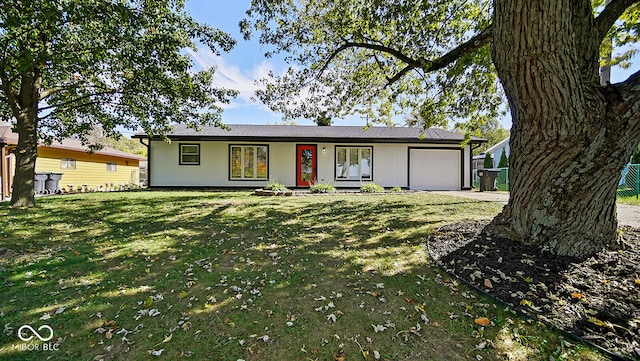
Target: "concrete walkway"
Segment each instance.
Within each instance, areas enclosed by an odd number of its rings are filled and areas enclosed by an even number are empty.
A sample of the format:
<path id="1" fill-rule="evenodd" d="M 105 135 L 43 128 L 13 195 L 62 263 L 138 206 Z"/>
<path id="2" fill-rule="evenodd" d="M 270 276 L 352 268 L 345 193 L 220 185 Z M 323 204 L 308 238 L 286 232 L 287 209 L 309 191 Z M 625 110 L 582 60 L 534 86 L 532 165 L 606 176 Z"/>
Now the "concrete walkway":
<path id="1" fill-rule="evenodd" d="M 506 204 L 509 198 L 509 194 L 506 192 L 480 192 L 471 190 L 473 191 L 434 191 L 430 193 L 433 193 L 454 196 L 477 200 L 495 202 Z M 625 204 L 617 204 L 617 216 L 619 225 L 626 225 L 640 228 L 640 206 L 629 205 Z"/>

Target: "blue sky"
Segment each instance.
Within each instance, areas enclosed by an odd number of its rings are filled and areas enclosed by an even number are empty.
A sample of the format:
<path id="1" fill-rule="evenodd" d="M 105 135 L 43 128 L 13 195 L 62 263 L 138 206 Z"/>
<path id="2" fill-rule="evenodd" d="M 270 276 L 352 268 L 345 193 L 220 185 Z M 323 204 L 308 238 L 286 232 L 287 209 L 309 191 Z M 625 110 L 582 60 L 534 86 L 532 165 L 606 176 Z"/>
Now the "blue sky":
<path id="1" fill-rule="evenodd" d="M 217 66 L 216 74 L 214 78 L 215 85 L 240 90 L 240 95 L 227 106 L 223 114 L 223 122 L 230 124 L 273 124 L 282 122 L 282 115 L 272 112 L 262 104 L 251 101 L 252 95 L 257 88 L 254 82 L 264 76 L 271 70 L 279 74 L 286 69 L 286 65 L 280 58 L 264 58 L 266 49 L 255 40 L 245 41 L 241 36 L 238 24 L 245 14 L 250 5 L 250 0 L 234 0 L 230 1 L 214 0 L 188 0 L 186 4 L 187 11 L 197 20 L 227 32 L 237 40 L 237 46 L 228 53 L 222 53 L 220 57 L 214 56 L 206 47 L 192 54 L 197 67 Z M 639 56 L 636 56 L 630 69 L 624 70 L 615 67 L 612 71 L 612 83 L 622 81 L 640 68 Z M 353 117 L 345 120 L 334 119 L 334 125 L 364 125 L 366 121 L 358 117 Z M 298 125 L 314 125 L 311 120 L 295 120 Z M 505 128 L 509 129 L 511 125 L 510 119 L 506 118 L 501 122 Z"/>

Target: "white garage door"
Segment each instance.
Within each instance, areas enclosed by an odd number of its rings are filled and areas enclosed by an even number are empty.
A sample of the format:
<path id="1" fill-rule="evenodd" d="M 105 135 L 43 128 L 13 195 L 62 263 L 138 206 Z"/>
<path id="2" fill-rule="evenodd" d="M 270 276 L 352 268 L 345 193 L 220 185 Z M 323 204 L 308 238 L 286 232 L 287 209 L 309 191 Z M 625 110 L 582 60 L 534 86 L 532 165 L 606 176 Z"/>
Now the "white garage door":
<path id="1" fill-rule="evenodd" d="M 461 189 L 461 152 L 458 150 L 434 149 L 410 149 L 410 189 L 421 190 L 457 190 Z"/>

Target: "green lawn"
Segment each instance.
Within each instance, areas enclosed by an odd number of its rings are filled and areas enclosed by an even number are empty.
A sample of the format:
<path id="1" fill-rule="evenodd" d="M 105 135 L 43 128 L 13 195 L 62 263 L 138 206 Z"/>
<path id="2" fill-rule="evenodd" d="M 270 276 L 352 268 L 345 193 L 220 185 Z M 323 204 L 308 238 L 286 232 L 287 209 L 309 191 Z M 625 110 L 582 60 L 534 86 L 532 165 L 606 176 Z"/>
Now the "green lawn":
<path id="1" fill-rule="evenodd" d="M 617 203 L 627 204 L 632 205 L 636 205 L 636 206 L 640 205 L 640 197 L 639 197 L 635 195 L 630 195 L 620 194 L 622 192 L 619 192 L 617 199 Z"/>
<path id="2" fill-rule="evenodd" d="M 0 203 L 0 326 L 4 327 L 0 340 L 0 360 L 143 360 L 191 358 L 197 360 L 331 360 L 343 349 L 347 360 L 520 360 L 601 359 L 600 355 L 577 343 L 566 340 L 536 322 L 528 322 L 455 282 L 430 261 L 425 247 L 426 237 L 437 226 L 460 220 L 493 217 L 503 205 L 428 194 L 299 196 L 271 198 L 242 193 L 184 192 L 137 192 L 75 195 L 39 199 L 39 207 L 30 210 L 8 209 L 6 203 Z M 51 326 L 55 337 L 47 342 L 18 340 L 18 330 L 22 325 Z M 492 324 L 483 327 L 475 322 L 479 317 L 487 317 Z M 23 328 L 23 337 L 34 335 Z"/>

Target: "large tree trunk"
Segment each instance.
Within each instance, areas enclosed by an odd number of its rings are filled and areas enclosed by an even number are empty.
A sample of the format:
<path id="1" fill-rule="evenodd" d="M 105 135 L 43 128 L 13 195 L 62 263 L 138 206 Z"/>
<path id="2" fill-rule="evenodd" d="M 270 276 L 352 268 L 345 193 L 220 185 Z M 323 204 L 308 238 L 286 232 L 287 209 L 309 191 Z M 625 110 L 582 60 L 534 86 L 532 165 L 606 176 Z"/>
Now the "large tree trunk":
<path id="1" fill-rule="evenodd" d="M 622 170 L 640 139 L 638 104 L 626 96 L 638 90 L 634 84 L 600 86 L 598 80 L 598 47 L 601 41 L 588 33 L 594 24 L 589 1 L 561 0 L 495 0 L 493 58 L 510 104 L 513 124 L 510 142 L 510 201 L 485 231 L 519 241 L 540 246 L 556 254 L 586 257 L 604 248 L 614 247 L 617 240 L 616 191 Z"/>
<path id="2" fill-rule="evenodd" d="M 17 120 L 19 140 L 15 153 L 16 163 L 16 169 L 13 181 L 13 190 L 10 203 L 11 207 L 33 207 L 35 203 L 34 184 L 35 168 L 37 156 L 37 147 L 38 143 L 37 126 L 36 118 L 35 114 L 27 114 Z"/>
<path id="3" fill-rule="evenodd" d="M 11 103 L 13 112 L 17 122 L 16 127 L 19 138 L 17 147 L 15 152 L 16 162 L 16 166 L 15 175 L 13 181 L 13 190 L 10 205 L 12 207 L 31 207 L 35 206 L 34 182 L 35 170 L 37 156 L 38 134 L 38 113 L 39 93 L 42 82 L 41 69 L 36 68 L 33 72 L 22 77 L 21 82 L 20 91 L 17 97 L 10 97 L 16 101 Z"/>

